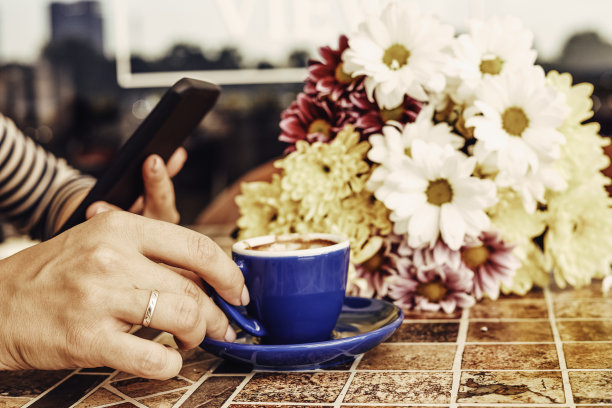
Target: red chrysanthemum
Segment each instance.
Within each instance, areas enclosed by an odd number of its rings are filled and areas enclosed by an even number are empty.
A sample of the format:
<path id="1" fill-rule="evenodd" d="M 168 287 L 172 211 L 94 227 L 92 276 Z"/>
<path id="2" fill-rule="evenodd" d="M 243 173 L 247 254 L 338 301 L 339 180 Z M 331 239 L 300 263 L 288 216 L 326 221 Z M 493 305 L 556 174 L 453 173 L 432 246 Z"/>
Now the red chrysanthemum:
<path id="1" fill-rule="evenodd" d="M 463 264 L 474 272 L 474 285 L 473 292 L 476 299 L 481 299 L 485 294 L 494 300 L 499 297 L 501 283 L 508 287 L 512 285 L 513 279 L 517 269 L 520 265 L 520 261 L 512 252 L 514 247 L 505 243 L 497 233 L 484 231 L 481 235 L 478 240 L 472 240 L 460 249 Z"/>
<path id="2" fill-rule="evenodd" d="M 353 91 L 363 89 L 363 77 L 353 78 L 343 70 L 342 54 L 348 47 L 348 39 L 345 35 L 341 35 L 339 39 L 338 49 L 333 49 L 328 46 L 319 48 L 319 53 L 324 61 L 310 60 L 308 69 L 309 73 L 304 89 L 305 93 L 321 98 L 328 98 L 346 108 L 348 95 Z"/>
<path id="3" fill-rule="evenodd" d="M 357 113 L 353 111 L 340 109 L 339 106 L 328 100 L 322 100 L 310 95 L 303 93 L 299 93 L 295 101 L 281 114 L 281 120 L 280 124 L 281 132 L 279 140 L 290 144 L 285 153 L 295 150 L 295 143 L 300 140 L 304 140 L 312 143 L 316 141 L 327 142 L 331 141 L 335 136 L 346 124 L 350 124 L 355 122 Z"/>
<path id="4" fill-rule="evenodd" d="M 364 90 L 352 92 L 349 96 L 349 100 L 352 106 L 359 111 L 358 119 L 355 124 L 356 129 L 362 132 L 362 137 L 367 138 L 370 134 L 380 133 L 385 123 L 390 120 L 396 121 L 403 124 L 414 122 L 424 103 L 411 98 L 406 95 L 403 104 L 392 110 L 380 109 L 376 103 L 369 100 Z"/>

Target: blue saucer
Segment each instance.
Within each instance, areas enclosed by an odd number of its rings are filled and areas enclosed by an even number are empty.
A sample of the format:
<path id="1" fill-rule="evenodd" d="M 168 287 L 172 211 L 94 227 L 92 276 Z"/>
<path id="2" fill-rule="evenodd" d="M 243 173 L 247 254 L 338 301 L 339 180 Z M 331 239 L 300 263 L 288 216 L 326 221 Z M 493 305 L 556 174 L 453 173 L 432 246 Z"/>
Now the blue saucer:
<path id="1" fill-rule="evenodd" d="M 356 297 L 345 297 L 342 311 L 330 340 L 321 342 L 284 345 L 273 345 L 257 344 L 259 339 L 251 336 L 244 332 L 238 330 L 236 342 L 230 343 L 205 338 L 200 346 L 207 351 L 222 358 L 243 364 L 251 365 L 254 369 L 269 370 L 310 370 L 327 367 L 346 362 L 378 345 L 389 337 L 399 326 L 403 319 L 403 314 L 400 308 L 388 302 L 376 299 Z"/>

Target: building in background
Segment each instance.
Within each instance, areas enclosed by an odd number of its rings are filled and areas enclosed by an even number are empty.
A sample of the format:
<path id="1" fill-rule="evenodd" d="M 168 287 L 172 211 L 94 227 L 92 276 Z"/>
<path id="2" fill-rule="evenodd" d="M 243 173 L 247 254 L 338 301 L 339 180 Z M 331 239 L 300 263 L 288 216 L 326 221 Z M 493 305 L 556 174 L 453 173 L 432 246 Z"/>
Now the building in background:
<path id="1" fill-rule="evenodd" d="M 69 40 L 76 40 L 85 42 L 91 46 L 94 50 L 101 54 L 104 52 L 103 31 L 103 21 L 99 1 L 88 0 L 71 3 L 53 2 L 50 6 L 51 30 L 51 43 L 57 43 Z"/>

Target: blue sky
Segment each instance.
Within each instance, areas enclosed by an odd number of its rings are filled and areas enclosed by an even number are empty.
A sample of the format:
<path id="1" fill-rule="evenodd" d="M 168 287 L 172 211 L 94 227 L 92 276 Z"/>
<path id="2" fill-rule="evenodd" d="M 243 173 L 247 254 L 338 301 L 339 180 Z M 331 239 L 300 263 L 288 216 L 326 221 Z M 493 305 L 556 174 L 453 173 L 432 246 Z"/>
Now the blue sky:
<path id="1" fill-rule="evenodd" d="M 248 58 L 273 60 L 285 57 L 288 50 L 299 47 L 313 50 L 322 45 L 335 44 L 338 33 L 349 32 L 366 9 L 372 9 L 385 1 L 371 0 L 171 0 L 100 0 L 105 23 L 105 45 L 107 54 L 113 55 L 115 46 L 116 3 L 121 2 L 127 13 L 131 49 L 150 56 L 161 55 L 172 44 L 180 40 L 202 45 L 204 49 L 213 51 L 225 45 L 237 45 Z M 596 30 L 606 39 L 612 42 L 612 1 L 607 0 L 467 0 L 425 0 L 418 2 L 421 8 L 438 14 L 443 20 L 461 30 L 467 18 L 509 14 L 521 18 L 526 26 L 534 32 L 536 45 L 542 57 L 547 60 L 556 57 L 566 39 L 575 31 Z M 49 35 L 48 6 L 52 0 L 0 0 L 0 61 L 33 62 Z"/>

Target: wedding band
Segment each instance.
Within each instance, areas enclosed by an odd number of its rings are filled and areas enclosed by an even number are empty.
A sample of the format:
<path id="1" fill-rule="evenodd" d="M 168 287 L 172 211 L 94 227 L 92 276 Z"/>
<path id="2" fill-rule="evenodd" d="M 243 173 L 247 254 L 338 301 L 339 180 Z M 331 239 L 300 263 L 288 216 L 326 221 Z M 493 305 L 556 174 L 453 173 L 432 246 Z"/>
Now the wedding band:
<path id="1" fill-rule="evenodd" d="M 149 327 L 156 305 L 159 294 L 159 290 L 152 290 L 147 308 L 145 312 L 142 324 L 142 326 L 147 327 Z"/>

